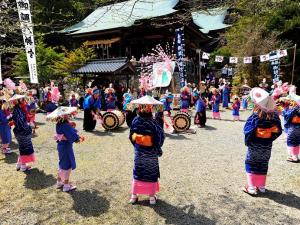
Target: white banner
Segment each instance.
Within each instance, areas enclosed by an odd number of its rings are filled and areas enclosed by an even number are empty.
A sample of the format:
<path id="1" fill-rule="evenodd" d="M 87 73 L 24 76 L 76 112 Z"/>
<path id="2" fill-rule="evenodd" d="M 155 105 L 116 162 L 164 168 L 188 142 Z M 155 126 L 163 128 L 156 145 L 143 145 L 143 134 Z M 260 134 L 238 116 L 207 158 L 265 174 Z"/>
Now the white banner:
<path id="1" fill-rule="evenodd" d="M 17 4 L 22 33 L 26 52 L 29 70 L 30 78 L 31 83 L 38 83 L 37 67 L 36 60 L 35 46 L 33 32 L 33 24 L 32 24 L 30 8 L 29 0 L 16 0 Z"/>
<path id="2" fill-rule="evenodd" d="M 269 61 L 269 57 L 270 59 L 269 54 L 265 54 L 267 55 L 261 55 L 260 58 L 260 62 L 264 62 Z"/>
<path id="3" fill-rule="evenodd" d="M 252 62 L 252 57 L 244 57 L 244 64 L 251 64 Z"/>
<path id="4" fill-rule="evenodd" d="M 210 55 L 209 53 L 203 52 L 202 57 L 202 59 L 209 59 Z"/>
<path id="5" fill-rule="evenodd" d="M 216 56 L 215 58 L 215 62 L 223 62 L 224 57 L 222 56 Z"/>
<path id="6" fill-rule="evenodd" d="M 153 74 L 152 72 L 153 80 L 153 86 L 156 87 L 167 87 L 169 86 L 172 79 L 172 76 L 174 72 L 176 64 L 174 61 L 171 61 L 167 62 L 162 62 L 154 63 L 153 66 Z"/>
<path id="7" fill-rule="evenodd" d="M 1 58 L 1 53 L 0 55 L 0 84 L 4 83 L 3 82 L 2 77 L 2 71 Z"/>
<path id="8" fill-rule="evenodd" d="M 278 49 L 277 54 L 279 58 L 287 56 L 287 50 L 286 49 L 284 50 L 279 50 Z"/>
<path id="9" fill-rule="evenodd" d="M 229 59 L 229 63 L 234 64 L 238 63 L 238 57 L 230 57 Z"/>

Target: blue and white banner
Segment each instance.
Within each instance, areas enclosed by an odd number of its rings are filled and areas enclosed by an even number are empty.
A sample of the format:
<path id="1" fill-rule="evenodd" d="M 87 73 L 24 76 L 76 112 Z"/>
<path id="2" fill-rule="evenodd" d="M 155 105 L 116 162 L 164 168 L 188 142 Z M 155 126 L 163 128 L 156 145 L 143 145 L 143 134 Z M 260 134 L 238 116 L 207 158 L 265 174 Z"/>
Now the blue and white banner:
<path id="1" fill-rule="evenodd" d="M 186 84 L 186 79 L 187 75 L 186 66 L 184 61 L 185 57 L 185 44 L 184 33 L 184 29 L 183 27 L 175 30 L 176 38 L 175 37 L 176 45 L 176 54 L 178 65 L 179 70 L 180 86 L 181 88 L 185 86 Z"/>
<path id="2" fill-rule="evenodd" d="M 34 40 L 33 29 L 33 25 L 31 17 L 30 6 L 29 0 L 16 0 L 18 11 L 21 29 L 22 31 L 25 48 L 28 63 L 30 78 L 31 83 L 38 83 L 37 67 L 36 60 L 35 44 Z"/>
<path id="3" fill-rule="evenodd" d="M 273 81 L 273 82 L 277 82 L 281 79 L 279 79 L 280 71 L 280 59 L 278 53 L 278 51 L 274 51 L 269 54 L 270 67 L 272 75 Z"/>

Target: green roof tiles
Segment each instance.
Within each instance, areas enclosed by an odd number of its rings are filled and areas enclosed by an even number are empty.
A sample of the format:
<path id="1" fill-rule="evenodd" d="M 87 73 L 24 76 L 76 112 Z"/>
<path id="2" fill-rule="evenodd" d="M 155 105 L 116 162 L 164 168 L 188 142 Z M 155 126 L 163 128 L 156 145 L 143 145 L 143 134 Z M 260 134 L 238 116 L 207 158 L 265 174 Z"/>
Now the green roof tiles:
<path id="1" fill-rule="evenodd" d="M 67 33 L 72 32 L 70 33 L 77 34 L 86 33 L 107 30 L 117 28 L 125 27 L 129 27 L 133 25 L 136 20 L 147 19 L 167 15 L 176 12 L 173 8 L 178 4 L 179 0 L 146 0 L 139 1 L 133 0 L 127 1 L 98 8 L 86 18 L 82 21 L 73 26 L 69 27 L 61 32 Z"/>
<path id="2" fill-rule="evenodd" d="M 223 23 L 226 15 L 227 13 L 227 9 L 225 8 L 216 8 L 214 9 L 210 9 L 207 11 L 201 11 L 193 12 L 192 15 L 193 21 L 197 26 L 201 27 L 200 31 L 204 33 L 209 33 L 209 31 L 223 29 L 228 27 L 231 26 Z"/>

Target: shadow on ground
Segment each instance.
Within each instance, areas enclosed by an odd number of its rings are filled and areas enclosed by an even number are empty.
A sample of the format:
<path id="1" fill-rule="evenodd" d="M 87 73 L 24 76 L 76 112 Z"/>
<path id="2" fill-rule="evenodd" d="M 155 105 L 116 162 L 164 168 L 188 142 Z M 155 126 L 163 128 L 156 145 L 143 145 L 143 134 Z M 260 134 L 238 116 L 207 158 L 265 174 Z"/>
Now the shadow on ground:
<path id="1" fill-rule="evenodd" d="M 177 207 L 170 204 L 162 200 L 158 200 L 157 204 L 151 208 L 160 216 L 166 219 L 165 224 L 183 225 L 190 224 L 197 224 L 214 225 L 217 223 L 211 219 L 206 217 L 203 215 L 195 214 L 195 207 L 194 205 L 190 205 L 182 207 Z M 145 206 L 152 207 L 150 206 L 149 205 L 149 201 L 145 200 L 137 203 L 139 205 Z"/>
<path id="2" fill-rule="evenodd" d="M 262 196 L 260 197 L 265 198 L 267 198 L 276 202 L 279 204 L 280 204 L 293 208 L 300 210 L 300 197 L 295 195 L 292 193 L 282 193 L 275 191 L 269 190 Z"/>
<path id="3" fill-rule="evenodd" d="M 106 131 L 102 130 L 104 131 L 95 130 L 97 131 L 87 132 L 85 130 L 86 133 L 95 135 L 96 136 L 114 136 L 112 132 Z"/>
<path id="4" fill-rule="evenodd" d="M 217 128 L 210 126 L 206 125 L 205 127 L 199 129 L 210 130 L 217 130 Z"/>
<path id="5" fill-rule="evenodd" d="M 190 139 L 185 136 L 186 135 L 175 134 L 171 134 L 165 133 L 165 136 L 171 139 L 178 140 L 187 140 Z"/>
<path id="6" fill-rule="evenodd" d="M 13 164 L 17 163 L 18 159 L 18 153 L 17 155 L 14 151 L 13 153 L 5 155 L 6 156 L 2 159 L 0 160 L 2 160 L 6 163 L 9 164 Z"/>
<path id="7" fill-rule="evenodd" d="M 24 186 L 29 189 L 34 190 L 41 190 L 52 186 L 55 185 L 56 181 L 55 177 L 51 174 L 47 175 L 44 171 L 40 171 L 39 169 L 35 168 L 31 170 L 26 172 L 27 177 L 26 175 Z"/>
<path id="8" fill-rule="evenodd" d="M 70 193 L 71 197 L 72 197 L 74 202 L 73 204 L 73 208 L 75 212 L 85 217 L 96 217 L 108 211 L 110 204 L 108 200 L 102 196 L 100 196 L 98 191 L 94 190 L 93 191 L 87 190 L 80 191 L 76 190 L 76 191 Z"/>

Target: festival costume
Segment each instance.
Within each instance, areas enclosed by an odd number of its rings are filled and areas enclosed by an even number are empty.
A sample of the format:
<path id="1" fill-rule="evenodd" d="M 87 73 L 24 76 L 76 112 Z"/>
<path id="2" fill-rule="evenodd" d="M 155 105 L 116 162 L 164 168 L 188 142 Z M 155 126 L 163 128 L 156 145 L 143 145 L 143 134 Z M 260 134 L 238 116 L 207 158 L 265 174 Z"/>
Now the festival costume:
<path id="1" fill-rule="evenodd" d="M 282 131 L 281 122 L 277 112 L 274 111 L 275 107 L 275 104 L 272 98 L 263 90 L 259 88 L 254 88 L 251 98 L 252 98 L 256 105 L 256 108 L 251 116 L 248 118 L 244 127 L 245 144 L 248 148 L 246 156 L 245 165 L 246 172 L 247 174 L 248 186 L 243 189 L 244 192 L 251 194 L 257 194 L 257 191 L 265 192 L 266 178 L 268 170 L 268 166 L 271 155 L 272 145 L 273 141 L 277 139 L 281 135 Z M 256 97 L 256 93 L 259 93 Z"/>
<path id="2" fill-rule="evenodd" d="M 116 98 L 114 93 L 106 93 L 105 96 L 106 107 L 107 111 L 111 111 L 116 109 Z"/>
<path id="3" fill-rule="evenodd" d="M 47 100 L 45 104 L 45 110 L 47 113 L 48 114 L 49 114 L 56 110 L 57 109 L 57 105 L 51 101 Z"/>
<path id="4" fill-rule="evenodd" d="M 213 111 L 212 115 L 213 119 L 221 119 L 220 114 L 219 108 L 220 104 L 221 98 L 220 94 L 213 94 L 212 99 L 212 113 Z"/>
<path id="5" fill-rule="evenodd" d="M 233 119 L 236 120 L 240 120 L 240 116 L 239 112 L 240 108 L 240 102 L 239 100 L 235 100 L 235 101 L 232 105 L 232 111 Z"/>
<path id="6" fill-rule="evenodd" d="M 299 161 L 300 135 L 300 106 L 298 105 L 294 107 L 287 108 L 283 111 L 284 121 L 284 127 L 287 134 L 287 148 L 288 152 L 291 157 L 287 160 L 293 162 L 297 162 Z"/>
<path id="7" fill-rule="evenodd" d="M 181 111 L 186 112 L 187 114 L 190 104 L 191 96 L 189 92 L 185 90 L 184 89 L 181 93 Z"/>
<path id="8" fill-rule="evenodd" d="M 76 99 L 71 98 L 69 101 L 69 107 L 78 107 L 79 103 L 80 102 Z"/>
<path id="9" fill-rule="evenodd" d="M 25 164 L 30 163 L 35 161 L 35 156 L 33 147 L 31 139 L 32 137 L 32 129 L 28 124 L 26 120 L 26 116 L 25 112 L 21 109 L 19 105 L 15 105 L 12 115 L 12 119 L 13 119 L 15 123 L 15 127 L 13 130 L 14 133 L 16 138 L 19 145 L 19 150 L 20 154 L 18 159 L 17 168 L 18 170 L 19 168 L 23 171 L 27 170 L 29 167 Z"/>
<path id="10" fill-rule="evenodd" d="M 133 121 L 131 126 L 129 138 L 133 145 L 135 154 L 134 159 L 133 177 L 132 186 L 132 195 L 130 203 L 135 203 L 137 200 L 137 195 L 148 195 L 150 198 L 150 204 L 155 204 L 156 200 L 154 195 L 159 192 L 159 180 L 160 176 L 159 163 L 158 157 L 162 156 L 162 150 L 161 148 L 164 142 L 165 136 L 162 127 L 158 123 L 152 116 L 152 105 L 149 104 L 139 105 L 140 114 Z M 153 98 L 148 96 L 143 97 L 141 103 L 147 103 L 148 99 L 153 104 L 161 105 L 161 103 Z"/>
<path id="11" fill-rule="evenodd" d="M 57 142 L 57 147 L 59 159 L 59 166 L 57 182 L 57 188 L 63 188 L 63 191 L 66 192 L 76 189 L 76 187 L 69 183 L 69 178 L 72 170 L 76 170 L 76 163 L 75 156 L 73 148 L 73 144 L 74 142 L 78 143 L 84 140 L 84 138 L 79 136 L 75 128 L 76 124 L 69 122 L 68 118 L 76 113 L 78 107 L 60 107 L 48 116 L 47 115 L 47 120 L 49 120 L 57 122 L 56 127 L 56 134 L 54 138 Z"/>
<path id="12" fill-rule="evenodd" d="M 223 89 L 222 96 L 223 108 L 228 108 L 229 93 L 230 93 L 229 87 L 225 85 Z"/>
<path id="13" fill-rule="evenodd" d="M 246 95 L 242 97 L 242 108 L 243 110 L 247 110 L 248 108 L 248 95 Z"/>
<path id="14" fill-rule="evenodd" d="M 9 125 L 8 116 L 5 112 L 4 110 L 0 109 L 0 136 L 2 144 L 2 151 L 5 155 L 6 154 L 10 153 L 9 144 L 10 144 L 12 139 L 11 134 L 11 129 Z"/>
<path id="15" fill-rule="evenodd" d="M 206 123 L 206 105 L 204 101 L 201 97 L 202 96 L 198 96 L 198 100 L 197 98 L 195 106 L 196 112 L 194 123 L 199 126 L 204 127 Z"/>
<path id="16" fill-rule="evenodd" d="M 92 95 L 85 98 L 83 107 L 84 109 L 84 114 L 83 129 L 86 131 L 90 131 L 94 130 L 96 126 L 96 122 L 97 122 L 95 117 L 96 113 L 96 111 L 101 109 L 101 104 L 100 97 L 97 99 L 95 99 L 93 95 Z"/>

